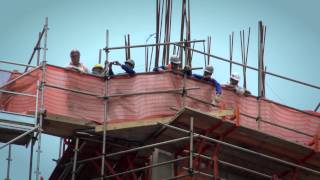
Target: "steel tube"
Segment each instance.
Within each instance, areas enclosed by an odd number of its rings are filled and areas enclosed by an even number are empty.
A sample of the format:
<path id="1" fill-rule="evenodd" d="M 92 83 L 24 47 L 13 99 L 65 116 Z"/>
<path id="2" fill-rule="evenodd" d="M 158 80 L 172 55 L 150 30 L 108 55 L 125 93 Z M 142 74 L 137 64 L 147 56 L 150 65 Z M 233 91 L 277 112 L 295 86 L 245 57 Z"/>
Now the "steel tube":
<path id="1" fill-rule="evenodd" d="M 34 144 L 34 137 L 32 137 L 31 144 L 30 145 L 31 147 L 30 154 L 29 169 L 29 180 L 32 180 L 32 173 L 33 167 L 32 169 L 33 163 L 33 158 Z"/>
<path id="2" fill-rule="evenodd" d="M 0 150 L 9 145 L 20 139 L 25 136 L 37 130 L 39 128 L 37 127 L 33 127 L 35 128 L 28 130 L 30 131 L 27 131 L 24 133 L 11 140 L 0 147 Z"/>
<path id="3" fill-rule="evenodd" d="M 38 66 L 36 66 L 23 64 L 19 63 L 15 63 L 2 60 L 0 60 L 0 63 L 8 64 L 20 66 L 26 67 L 30 67 L 34 68 Z"/>
<path id="4" fill-rule="evenodd" d="M 134 172 L 139 171 L 150 168 L 155 167 L 161 166 L 163 165 L 170 164 L 175 162 L 184 160 L 188 158 L 189 157 L 182 157 L 172 160 L 159 163 L 158 163 L 151 165 L 146 166 L 139 168 L 133 169 L 123 172 L 115 174 L 108 176 L 106 176 L 102 179 L 106 179 L 122 175 L 127 174 Z M 94 178 L 96 179 L 92 179 L 94 180 L 98 180 L 101 178 Z"/>
<path id="5" fill-rule="evenodd" d="M 36 97 L 36 95 L 25 93 L 18 92 L 12 91 L 8 91 L 0 89 L 0 92 L 11 94 L 19 95 L 23 96 Z"/>
<path id="6" fill-rule="evenodd" d="M 177 44 L 179 43 L 174 43 L 175 45 L 186 48 L 186 49 L 190 49 L 192 51 L 209 56 L 222 61 L 228 62 L 234 64 L 251 69 L 259 72 L 260 70 L 257 68 L 242 64 L 235 61 L 231 61 L 228 59 L 227 59 L 213 55 L 197 50 L 192 48 L 186 47 L 182 45 Z M 318 86 L 311 84 L 307 83 L 297 80 L 280 75 L 270 72 L 269 72 L 262 70 L 265 74 L 269 74 L 269 75 L 273 76 L 290 81 L 300 84 L 317 89 L 320 89 L 320 86 Z"/>
<path id="7" fill-rule="evenodd" d="M 189 155 L 189 169 L 192 173 L 193 169 L 193 138 L 194 132 L 193 134 L 194 124 L 193 126 L 194 121 L 194 117 L 190 117 L 190 137 L 189 152 L 190 150 Z"/>
<path id="8" fill-rule="evenodd" d="M 153 144 L 142 146 L 135 148 L 118 152 L 105 155 L 106 157 L 110 157 L 118 155 L 122 155 L 123 154 L 140 150 L 145 149 L 151 148 L 159 146 L 164 145 L 181 141 L 188 140 L 191 138 L 188 136 L 185 137 L 179 138 L 166 141 Z M 102 156 L 96 156 L 98 157 L 94 157 L 81 160 L 76 163 L 82 163 L 99 159 Z M 64 165 L 69 167 L 70 163 L 68 163 Z M 197 137 L 196 135 L 193 136 Z"/>
<path id="9" fill-rule="evenodd" d="M 23 74 L 12 80 L 11 80 L 5 84 L 0 87 L 0 89 L 1 89 L 6 86 L 16 81 L 21 78 L 26 76 L 26 75 L 30 74 L 35 71 L 41 68 L 41 66 L 40 66 L 36 67 L 36 68 L 29 71 Z"/>
<path id="10" fill-rule="evenodd" d="M 243 166 L 236 165 L 225 161 L 219 160 L 218 161 L 218 162 L 224 165 L 232 167 L 237 169 L 244 170 L 244 171 L 252 173 L 266 178 L 272 178 L 272 176 L 262 173 L 261 173 L 257 171 L 242 167 Z M 193 153 L 195 157 L 196 156 L 212 161 L 213 161 L 213 159 L 209 157 L 202 154 L 197 153 Z M 184 151 L 188 153 L 190 152 L 186 151 Z"/>
<path id="11" fill-rule="evenodd" d="M 218 143 L 232 148 L 245 152 L 249 153 L 266 158 L 272 160 L 279 162 L 283 164 L 291 166 L 311 172 L 315 174 L 320 175 L 320 172 L 316 170 L 299 165 L 294 163 L 283 160 L 270 156 L 266 155 L 262 153 L 256 152 L 255 151 L 240 147 L 240 146 L 233 145 L 229 143 L 218 140 L 202 135 L 195 133 L 193 134 L 198 136 L 200 136 L 199 137 L 215 143 Z M 189 133 L 191 133 L 187 130 L 183 129 L 173 126 L 167 124 L 159 123 L 160 124 L 166 127 L 177 130 L 182 132 Z"/>
<path id="12" fill-rule="evenodd" d="M 103 130 L 103 135 L 102 150 L 101 167 L 101 177 L 104 177 L 105 163 L 106 145 L 106 131 L 107 127 L 105 126 L 107 126 L 108 110 L 108 99 L 104 99 L 104 113 Z M 108 94 L 108 82 L 106 79 L 105 83 L 104 96 L 107 96 Z"/>
<path id="13" fill-rule="evenodd" d="M 76 178 L 76 171 L 77 159 L 79 148 L 78 150 L 79 142 L 79 138 L 76 138 L 76 140 L 74 152 L 73 166 L 72 171 L 72 180 L 75 180 Z"/>
<path id="14" fill-rule="evenodd" d="M 125 46 L 112 47 L 108 48 L 104 48 L 104 50 L 114 50 L 118 49 L 133 48 L 147 47 L 154 46 L 159 46 L 168 45 L 172 44 L 171 45 L 179 43 L 181 44 L 186 43 L 192 43 L 205 42 L 205 40 L 195 40 L 191 41 L 186 41 L 174 42 L 162 43 L 146 44 L 139 45 Z"/>
<path id="15" fill-rule="evenodd" d="M 192 90 L 201 89 L 198 87 L 193 87 L 191 88 L 187 88 L 183 89 L 183 88 L 176 89 L 164 90 L 155 91 L 139 92 L 130 93 L 120 94 L 113 94 L 106 97 L 118 97 L 125 96 L 140 95 L 151 94 L 166 93 L 179 92 L 185 90 Z"/>
<path id="16" fill-rule="evenodd" d="M 7 176 L 5 180 L 10 180 L 10 168 L 12 159 L 11 156 L 11 143 L 9 146 L 8 155 L 7 162 L 8 160 L 7 165 Z"/>
<path id="17" fill-rule="evenodd" d="M 93 96 L 97 97 L 101 97 L 101 95 L 88 92 L 78 90 L 67 88 L 62 87 L 51 84 L 46 83 L 44 86 L 45 86 L 58 89 L 72 92 L 81 94 Z"/>

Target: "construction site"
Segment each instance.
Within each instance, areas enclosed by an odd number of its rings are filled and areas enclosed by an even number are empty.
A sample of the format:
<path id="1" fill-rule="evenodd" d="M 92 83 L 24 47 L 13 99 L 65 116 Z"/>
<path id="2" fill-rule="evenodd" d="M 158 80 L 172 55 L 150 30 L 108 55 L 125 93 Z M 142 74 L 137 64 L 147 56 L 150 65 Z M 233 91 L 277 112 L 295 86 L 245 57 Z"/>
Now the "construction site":
<path id="1" fill-rule="evenodd" d="M 23 72 L 0 69 L 0 75 L 7 79 L 1 79 L 0 90 L 0 152 L 8 148 L 7 160 L 6 180 L 11 180 L 12 168 L 11 146 L 22 146 L 31 147 L 31 152 L 27 152 L 29 164 L 25 179 L 43 180 L 40 170 L 46 167 L 40 162 L 43 143 L 42 138 L 43 134 L 53 135 L 60 138 L 59 158 L 49 180 L 100 180 L 104 179 L 157 180 L 182 179 L 259 180 L 265 179 L 320 180 L 320 115 L 318 111 L 320 104 L 313 110 L 308 111 L 295 108 L 270 100 L 265 95 L 265 77 L 270 76 L 292 82 L 308 88 L 320 90 L 320 86 L 307 83 L 267 71 L 265 67 L 264 54 L 266 27 L 262 21 L 258 22 L 258 67 L 247 66 L 247 56 L 251 29 L 240 31 L 241 41 L 242 64 L 233 59 L 233 46 L 234 33 L 230 34 L 230 57 L 225 58 L 214 55 L 210 52 L 211 46 L 211 36 L 201 40 L 191 40 L 190 15 L 190 0 L 181 0 L 181 31 L 179 40 L 172 41 L 170 35 L 171 30 L 172 0 L 156 0 L 156 20 L 155 43 L 131 45 L 129 35 L 125 35 L 125 46 L 109 47 L 109 31 L 106 29 L 106 46 L 100 49 L 99 63 L 104 65 L 104 75 L 100 76 L 87 73 L 80 73 L 66 68 L 53 65 L 46 59 L 49 24 L 47 17 L 31 56 L 27 64 L 3 61 L 0 62 L 26 68 Z M 201 54 L 204 58 L 205 65 L 210 65 L 212 61 L 221 61 L 230 64 L 229 75 L 235 65 L 243 68 L 244 88 L 246 88 L 246 69 L 254 70 L 258 76 L 258 96 L 237 94 L 234 90 L 222 85 L 221 100 L 216 104 L 212 103 L 216 95 L 215 88 L 211 83 L 187 76 L 183 67 L 190 66 L 192 70 L 203 69 L 198 67 L 192 67 L 193 54 Z M 126 59 L 132 59 L 131 51 L 138 48 L 145 48 L 145 71 L 133 75 L 123 74 L 108 76 L 109 55 L 111 51 L 124 50 Z M 152 72 L 153 67 L 167 66 L 172 55 L 178 55 L 182 63 L 180 71 Z M 196 43 L 203 44 L 203 50 L 193 48 Z M 101 52 L 105 53 L 106 59 L 102 60 Z"/>

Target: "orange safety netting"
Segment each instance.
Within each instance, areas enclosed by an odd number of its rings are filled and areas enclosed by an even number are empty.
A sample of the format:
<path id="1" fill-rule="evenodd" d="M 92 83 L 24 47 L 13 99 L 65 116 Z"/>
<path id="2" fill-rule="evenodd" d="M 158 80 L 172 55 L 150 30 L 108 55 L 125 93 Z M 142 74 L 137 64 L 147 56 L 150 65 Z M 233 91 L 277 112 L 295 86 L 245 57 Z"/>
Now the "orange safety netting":
<path id="1" fill-rule="evenodd" d="M 169 72 L 165 73 L 147 73 L 134 76 L 117 76 L 110 79 L 106 82 L 104 79 L 86 74 L 82 74 L 51 65 L 46 65 L 45 82 L 47 85 L 44 90 L 44 106 L 48 114 L 53 114 L 102 123 L 104 119 L 104 102 L 103 98 L 106 87 L 107 96 L 114 96 L 108 98 L 107 105 L 107 118 L 109 123 L 116 123 L 124 121 L 131 121 L 161 117 L 171 116 L 177 113 L 170 108 L 182 108 L 184 102 L 186 106 L 206 112 L 218 109 L 211 106 L 191 98 L 185 97 L 185 103 L 180 92 L 143 94 L 138 94 L 127 96 L 115 96 L 114 95 L 143 92 L 165 91 L 183 88 L 183 76 Z M 222 97 L 222 102 L 225 106 L 234 108 L 239 107 L 240 115 L 239 121 L 240 125 L 279 137 L 288 140 L 308 144 L 313 140 L 318 128 L 320 124 L 320 116 L 315 114 L 305 113 L 298 110 L 263 99 L 258 100 L 256 97 L 251 96 L 247 97 L 238 95 L 231 91 L 224 89 Z M 35 112 L 35 98 L 31 97 L 11 95 L 2 93 L 0 97 L 0 105 L 3 110 L 22 113 Z M 39 68 L 25 74 L 19 78 L 1 89 L 36 94 L 36 82 L 42 78 L 42 70 Z M 213 86 L 191 78 L 187 78 L 185 82 L 187 88 L 200 88 L 198 89 L 188 90 L 186 95 L 210 103 L 215 95 Z M 89 93 L 93 95 L 87 95 L 56 88 L 49 86 L 56 86 Z"/>

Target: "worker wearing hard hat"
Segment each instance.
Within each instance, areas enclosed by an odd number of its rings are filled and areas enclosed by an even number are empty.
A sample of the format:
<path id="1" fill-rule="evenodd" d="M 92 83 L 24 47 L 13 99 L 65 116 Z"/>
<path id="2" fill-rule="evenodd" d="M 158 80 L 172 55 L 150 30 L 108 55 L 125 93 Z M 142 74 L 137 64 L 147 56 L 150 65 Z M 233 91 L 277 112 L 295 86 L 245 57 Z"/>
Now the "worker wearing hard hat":
<path id="1" fill-rule="evenodd" d="M 181 60 L 178 55 L 172 55 L 170 58 L 170 64 L 169 64 L 166 66 L 155 67 L 153 70 L 153 71 L 158 72 L 162 72 L 166 70 L 167 70 L 171 71 L 170 70 L 174 71 L 181 70 Z"/>
<path id="2" fill-rule="evenodd" d="M 251 92 L 243 88 L 238 85 L 240 81 L 240 76 L 237 72 L 233 72 L 230 77 L 230 82 L 226 85 L 226 89 L 227 88 L 234 90 L 237 94 L 245 95 L 247 95 L 251 94 Z"/>
<path id="3" fill-rule="evenodd" d="M 110 62 L 109 65 L 109 74 L 110 76 L 114 75 L 114 73 L 112 69 L 112 65 L 116 65 L 121 67 L 126 73 L 130 75 L 134 75 L 135 73 L 134 68 L 135 64 L 134 60 L 130 59 L 127 59 L 125 62 L 125 64 L 122 64 L 117 61 Z"/>
<path id="4" fill-rule="evenodd" d="M 104 69 L 102 65 L 101 64 L 97 64 L 93 66 L 95 67 L 92 68 L 92 73 L 93 75 L 102 76 L 104 71 Z"/>
<path id="5" fill-rule="evenodd" d="M 205 68 L 203 75 L 193 74 L 192 74 L 190 70 L 191 68 L 188 66 L 186 66 L 185 70 L 190 72 L 186 73 L 189 75 L 190 75 L 195 78 L 201 80 L 206 81 L 212 83 L 215 87 L 216 94 L 214 100 L 213 99 L 212 104 L 216 105 L 220 102 L 220 98 L 222 93 L 222 89 L 220 84 L 213 78 L 211 78 L 212 74 L 213 74 L 214 70 L 213 66 L 209 65 L 208 64 Z"/>
<path id="6" fill-rule="evenodd" d="M 70 57 L 71 59 L 70 63 L 65 67 L 68 69 L 70 69 L 75 71 L 84 73 L 88 73 L 88 71 L 87 67 L 86 67 L 81 63 L 80 62 L 80 51 L 76 49 L 74 49 L 70 52 Z"/>

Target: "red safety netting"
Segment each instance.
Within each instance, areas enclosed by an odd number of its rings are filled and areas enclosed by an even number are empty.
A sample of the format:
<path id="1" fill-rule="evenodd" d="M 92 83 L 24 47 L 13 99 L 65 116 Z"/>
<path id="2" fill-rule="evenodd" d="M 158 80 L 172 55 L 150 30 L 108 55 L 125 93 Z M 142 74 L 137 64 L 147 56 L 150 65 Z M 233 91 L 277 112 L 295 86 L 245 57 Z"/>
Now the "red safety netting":
<path id="1" fill-rule="evenodd" d="M 102 123 L 104 119 L 104 102 L 103 97 L 107 86 L 106 92 L 109 97 L 107 102 L 107 118 L 109 123 L 117 123 L 125 121 L 131 121 L 170 116 L 176 113 L 172 108 L 182 108 L 184 102 L 186 106 L 206 112 L 218 109 L 196 100 L 194 98 L 202 100 L 210 103 L 215 95 L 213 86 L 209 84 L 188 77 L 185 82 L 187 88 L 200 88 L 198 89 L 188 90 L 186 95 L 191 97 L 182 98 L 181 92 L 169 92 L 147 94 L 143 94 L 142 92 L 166 91 L 183 88 L 184 81 L 182 76 L 174 73 L 147 73 L 134 76 L 117 76 L 110 79 L 106 82 L 104 79 L 86 74 L 82 74 L 51 65 L 47 65 L 45 75 L 44 104 L 47 113 L 56 115 Z M 222 97 L 222 103 L 226 107 L 239 108 L 240 114 L 240 125 L 289 140 L 306 144 L 309 144 L 313 139 L 319 127 L 320 121 L 319 116 L 306 113 L 263 99 L 257 100 L 257 98 L 252 96 L 247 97 L 238 95 L 231 91 L 224 89 Z M 35 112 L 35 98 L 31 97 L 2 94 L 0 97 L 0 104 L 3 110 L 22 113 Z M 41 80 L 42 72 L 40 68 L 24 74 L 25 75 L 1 89 L 36 94 L 36 84 L 37 80 Z M 86 95 L 61 89 L 65 88 L 92 94 Z M 120 94 L 131 94 L 130 96 L 114 96 Z M 299 131 L 306 134 L 302 134 L 294 131 Z M 56 88 L 51 86 L 58 86 L 60 89 Z M 261 121 L 257 121 L 259 115 Z M 133 95 L 132 93 L 141 93 Z"/>
<path id="2" fill-rule="evenodd" d="M 18 73 L 11 73 L 9 78 L 8 78 L 6 83 L 0 88 L 3 90 L 5 90 L 34 95 L 36 94 L 36 89 L 37 81 L 39 78 L 41 74 L 41 70 L 39 69 L 34 69 L 22 75 Z M 34 97 L 28 96 L 18 95 L 7 93 L 0 93 L 0 109 L 2 110 L 19 113 L 28 114 L 35 111 L 36 103 L 36 98 Z"/>

